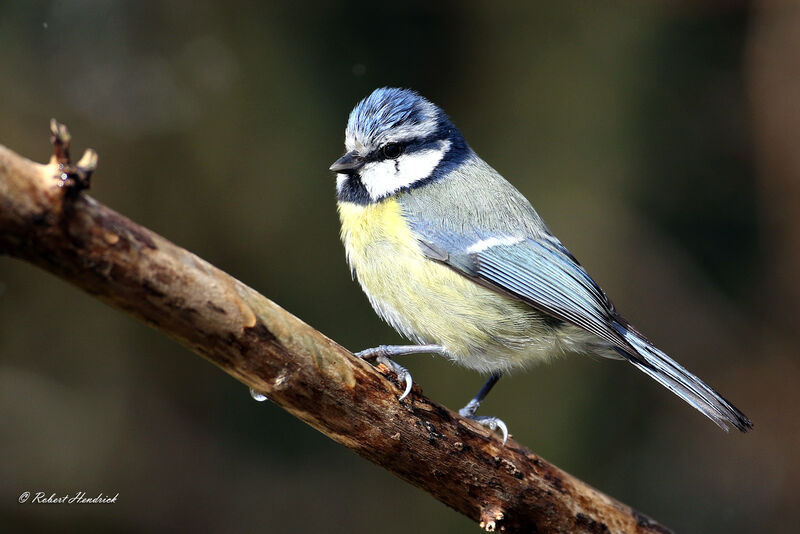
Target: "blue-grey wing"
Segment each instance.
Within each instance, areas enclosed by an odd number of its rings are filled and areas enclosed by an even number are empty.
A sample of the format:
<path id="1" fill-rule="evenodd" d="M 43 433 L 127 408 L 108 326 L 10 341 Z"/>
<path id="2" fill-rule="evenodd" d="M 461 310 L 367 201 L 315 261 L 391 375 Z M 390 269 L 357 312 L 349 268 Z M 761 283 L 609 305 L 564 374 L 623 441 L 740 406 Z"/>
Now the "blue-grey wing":
<path id="1" fill-rule="evenodd" d="M 424 252 L 430 258 L 445 264 L 462 274 L 490 288 L 512 296 L 551 316 L 581 328 L 626 351 L 630 350 L 629 344 L 613 325 L 623 321 L 617 314 L 612 303 L 601 289 L 563 245 L 554 237 L 547 235 L 540 238 L 496 237 L 467 240 L 439 239 L 434 235 L 428 235 L 419 241 Z"/>

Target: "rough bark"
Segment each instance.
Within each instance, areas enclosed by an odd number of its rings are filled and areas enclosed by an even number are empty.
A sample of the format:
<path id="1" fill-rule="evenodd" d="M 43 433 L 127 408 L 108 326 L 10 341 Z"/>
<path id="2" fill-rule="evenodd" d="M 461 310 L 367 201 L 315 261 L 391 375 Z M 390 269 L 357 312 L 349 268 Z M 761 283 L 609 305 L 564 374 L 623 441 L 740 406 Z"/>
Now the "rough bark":
<path id="1" fill-rule="evenodd" d="M 404 401 L 398 402 L 399 388 L 375 369 L 260 294 L 196 256 L 108 208 L 80 191 L 88 186 L 97 156 L 88 151 L 77 165 L 69 164 L 69 137 L 65 128 L 53 123 L 55 154 L 48 165 L 34 164 L 0 145 L 0 253 L 21 258 L 58 276 L 147 323 L 201 355 L 249 387 L 266 394 L 274 402 L 324 434 L 429 493 L 452 508 L 479 522 L 487 530 L 538 532 L 669 532 L 664 527 L 550 464 L 511 439 L 505 447 L 495 435 L 422 396 L 416 387 Z"/>

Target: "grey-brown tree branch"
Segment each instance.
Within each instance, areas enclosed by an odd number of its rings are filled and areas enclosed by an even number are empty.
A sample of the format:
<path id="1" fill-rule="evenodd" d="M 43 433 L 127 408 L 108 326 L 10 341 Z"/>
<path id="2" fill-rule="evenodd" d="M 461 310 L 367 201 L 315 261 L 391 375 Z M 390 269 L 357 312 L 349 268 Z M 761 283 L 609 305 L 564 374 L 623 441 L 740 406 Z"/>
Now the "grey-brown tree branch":
<path id="1" fill-rule="evenodd" d="M 149 324 L 204 357 L 246 385 L 269 396 L 271 400 L 327 436 L 426 491 L 454 509 L 479 522 L 487 530 L 551 532 L 667 532 L 664 527 L 552 465 L 511 439 L 504 447 L 498 437 L 421 395 L 417 388 L 400 403 L 398 387 L 366 363 L 252 289 L 194 255 L 83 194 L 96 164 L 96 155 L 90 151 L 74 166 L 69 159 L 69 135 L 65 128 L 53 122 L 54 156 L 47 165 L 35 164 L 0 145 L 0 253 L 23 259 L 56 275 Z"/>

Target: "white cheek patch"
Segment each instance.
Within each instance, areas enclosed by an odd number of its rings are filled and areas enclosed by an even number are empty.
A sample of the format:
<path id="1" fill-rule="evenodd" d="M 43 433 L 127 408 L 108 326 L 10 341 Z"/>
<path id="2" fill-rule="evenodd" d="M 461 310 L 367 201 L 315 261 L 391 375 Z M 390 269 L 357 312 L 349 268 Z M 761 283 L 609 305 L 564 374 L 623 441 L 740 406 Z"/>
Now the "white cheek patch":
<path id="1" fill-rule="evenodd" d="M 374 200 L 396 189 L 398 181 L 395 176 L 398 174 L 394 160 L 388 160 L 384 161 L 367 163 L 359 173 L 363 184 L 366 188 L 372 199 Z"/>
<path id="2" fill-rule="evenodd" d="M 361 180 L 373 201 L 377 200 L 400 190 L 428 177 L 436 167 L 449 149 L 450 141 L 443 141 L 437 148 L 420 151 L 402 155 L 395 160 L 390 160 L 368 163 L 360 172 Z"/>
<path id="3" fill-rule="evenodd" d="M 501 237 L 492 237 L 478 241 L 470 246 L 465 250 L 469 253 L 479 253 L 492 247 L 506 245 L 513 245 L 522 242 L 522 238 L 507 236 Z"/>

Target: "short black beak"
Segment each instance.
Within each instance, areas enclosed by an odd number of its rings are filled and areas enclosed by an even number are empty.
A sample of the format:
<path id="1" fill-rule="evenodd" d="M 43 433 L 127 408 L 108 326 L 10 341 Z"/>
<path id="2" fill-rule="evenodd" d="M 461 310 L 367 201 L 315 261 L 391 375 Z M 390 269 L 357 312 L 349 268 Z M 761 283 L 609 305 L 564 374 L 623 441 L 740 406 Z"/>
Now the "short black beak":
<path id="1" fill-rule="evenodd" d="M 337 160 L 330 166 L 329 170 L 336 172 L 340 172 L 345 173 L 355 171 L 364 166 L 364 158 L 359 155 L 356 151 L 350 151 Z"/>

